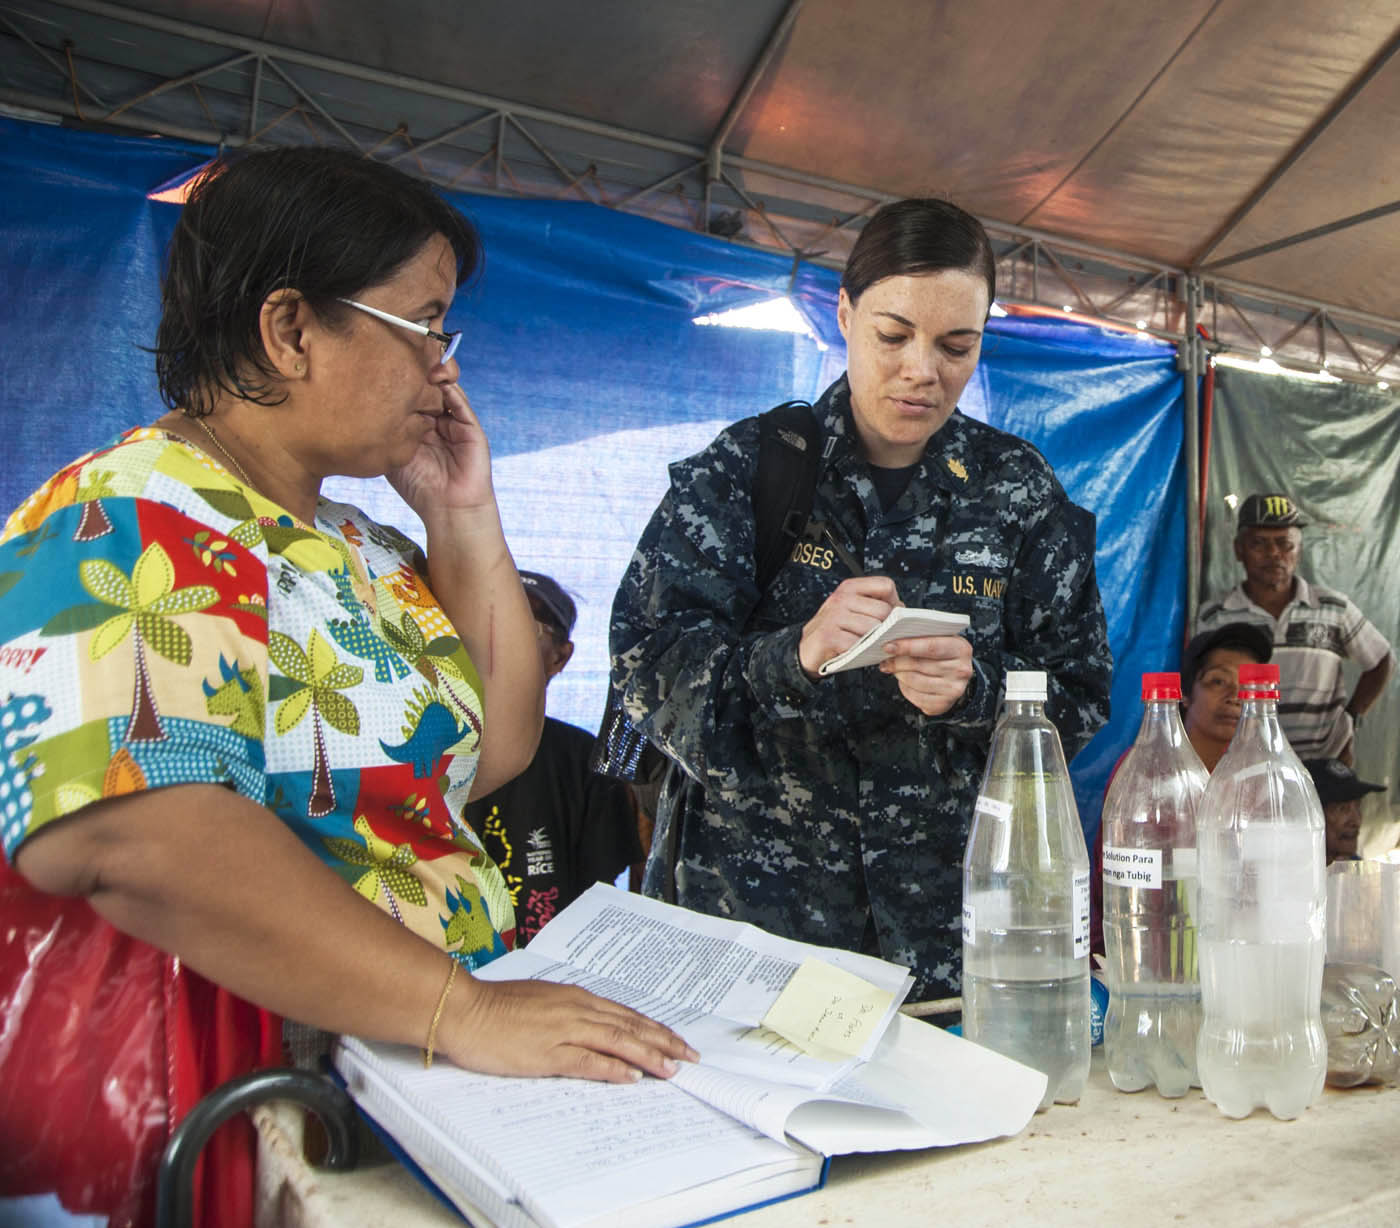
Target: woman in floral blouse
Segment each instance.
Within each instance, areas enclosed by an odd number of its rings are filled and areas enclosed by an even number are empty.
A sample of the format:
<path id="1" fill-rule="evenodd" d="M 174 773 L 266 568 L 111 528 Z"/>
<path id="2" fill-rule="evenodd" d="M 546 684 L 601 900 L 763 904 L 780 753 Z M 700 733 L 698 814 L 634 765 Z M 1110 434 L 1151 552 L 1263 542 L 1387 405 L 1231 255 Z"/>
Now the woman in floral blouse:
<path id="1" fill-rule="evenodd" d="M 620 1080 L 669 1075 L 690 1051 L 668 1028 L 570 986 L 477 980 L 470 972 L 511 946 L 515 921 L 499 874 L 459 815 L 468 797 L 488 793 L 528 764 L 543 720 L 543 683 L 533 621 L 497 516 L 486 440 L 461 388 L 445 313 L 479 256 L 471 226 L 424 184 L 375 161 L 321 149 L 248 155 L 195 186 L 173 238 L 155 355 L 168 414 L 67 466 L 13 513 L 0 541 L 1 826 L 9 933 L 0 974 L 7 1051 L 0 1058 L 4 1135 L 37 1140 L 0 1172 L 0 1187 L 24 1193 L 58 1188 L 68 1205 L 139 1223 L 149 1209 L 151 1166 L 172 1122 L 216 1081 L 277 1057 L 276 1014 L 330 1031 L 422 1046 L 475 1071 Z M 319 494 L 323 478 L 384 474 L 423 522 L 428 551 Z M 110 1014 L 101 994 L 66 1011 L 48 985 L 149 986 L 134 1012 Z M 126 1139 L 107 1157 L 94 1139 Z M 92 1155 L 79 1181 L 72 1159 Z"/>

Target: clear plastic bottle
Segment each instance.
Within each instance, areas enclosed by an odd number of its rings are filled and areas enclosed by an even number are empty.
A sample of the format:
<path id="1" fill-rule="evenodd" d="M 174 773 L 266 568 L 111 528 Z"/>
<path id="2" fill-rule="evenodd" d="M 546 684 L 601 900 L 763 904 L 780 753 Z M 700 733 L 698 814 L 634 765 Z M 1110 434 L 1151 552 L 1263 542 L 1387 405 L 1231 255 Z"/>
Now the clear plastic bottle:
<path id="1" fill-rule="evenodd" d="M 1327 1071 L 1327 1053 L 1320 1006 L 1325 944 L 1326 904 L 1324 822 L 1314 785 L 1280 730 L 1277 714 L 1278 666 L 1244 664 L 1238 669 L 1242 715 L 1232 742 L 1211 777 L 1197 815 L 1199 892 L 1198 927 L 1204 1017 L 1197 1052 L 1202 1090 L 1227 1117 L 1245 1117 L 1262 1104 L 1281 1120 L 1295 1118 L 1318 1097 Z"/>
<path id="2" fill-rule="evenodd" d="M 1085 1087 L 1090 1059 L 1089 914 L 1089 862 L 1060 740 L 1044 711 L 1046 676 L 1039 672 L 1008 672 L 1004 712 L 994 732 L 964 861 L 963 910 L 963 1036 L 1046 1073 L 1049 1081 L 1040 1109 L 1054 1102 L 1076 1103 Z"/>
<path id="3" fill-rule="evenodd" d="M 1198 1084 L 1195 1053 L 1202 1016 L 1195 929 L 1196 863 L 1196 811 L 1210 777 L 1186 736 L 1179 714 L 1180 676 L 1176 673 L 1146 673 L 1142 679 L 1144 714 L 1137 738 L 1112 780 L 1103 810 L 1103 919 L 1109 1001 L 1103 1037 L 1110 1079 L 1120 1091 L 1135 1092 L 1155 1084 L 1162 1097 L 1177 1098 Z"/>
<path id="4" fill-rule="evenodd" d="M 1330 1086 L 1351 1087 L 1367 1083 L 1394 1083 L 1400 1075 L 1400 998 L 1394 978 L 1375 965 L 1329 962 L 1324 965 L 1321 1004 L 1324 1031 L 1328 1046 L 1328 1069 L 1326 1081 Z"/>

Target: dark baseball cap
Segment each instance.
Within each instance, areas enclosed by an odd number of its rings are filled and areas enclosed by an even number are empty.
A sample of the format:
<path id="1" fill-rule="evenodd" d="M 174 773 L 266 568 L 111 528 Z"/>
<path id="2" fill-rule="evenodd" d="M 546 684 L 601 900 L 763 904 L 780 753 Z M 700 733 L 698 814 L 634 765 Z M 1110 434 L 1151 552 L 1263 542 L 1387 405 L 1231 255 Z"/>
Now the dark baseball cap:
<path id="1" fill-rule="evenodd" d="M 1273 643 L 1271 633 L 1263 625 L 1241 622 L 1232 622 L 1199 634 L 1192 638 L 1183 652 L 1181 663 L 1181 692 L 1184 697 L 1189 697 L 1202 663 L 1208 654 L 1217 648 L 1230 647 L 1249 653 L 1258 663 L 1267 663 L 1271 659 Z"/>
<path id="2" fill-rule="evenodd" d="M 577 611 L 574 601 L 553 578 L 539 573 L 522 571 L 518 574 L 527 594 L 536 597 L 549 613 L 566 638 L 571 634 L 577 618 Z"/>
<path id="3" fill-rule="evenodd" d="M 1348 765 L 1335 758 L 1306 760 L 1304 764 L 1312 777 L 1320 799 L 1323 804 L 1354 801 L 1369 793 L 1384 791 L 1385 786 L 1362 781 Z"/>
<path id="4" fill-rule="evenodd" d="M 1308 523 L 1301 515 L 1295 503 L 1286 495 L 1279 493 L 1256 493 L 1247 497 L 1240 506 L 1237 517 L 1237 528 L 1272 528 L 1303 527 Z"/>

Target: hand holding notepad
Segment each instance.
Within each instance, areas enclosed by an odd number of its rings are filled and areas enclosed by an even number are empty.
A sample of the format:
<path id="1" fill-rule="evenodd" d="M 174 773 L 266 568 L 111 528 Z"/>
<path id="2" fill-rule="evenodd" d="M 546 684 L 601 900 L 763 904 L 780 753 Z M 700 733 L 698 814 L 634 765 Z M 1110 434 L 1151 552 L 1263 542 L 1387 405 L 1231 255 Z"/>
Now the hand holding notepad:
<path id="1" fill-rule="evenodd" d="M 846 670 L 878 664 L 886 658 L 885 645 L 895 640 L 931 636 L 955 636 L 966 630 L 969 625 L 968 615 L 900 606 L 893 609 L 882 622 L 870 630 L 848 649 L 823 663 L 819 668 L 819 675 L 826 676 Z"/>

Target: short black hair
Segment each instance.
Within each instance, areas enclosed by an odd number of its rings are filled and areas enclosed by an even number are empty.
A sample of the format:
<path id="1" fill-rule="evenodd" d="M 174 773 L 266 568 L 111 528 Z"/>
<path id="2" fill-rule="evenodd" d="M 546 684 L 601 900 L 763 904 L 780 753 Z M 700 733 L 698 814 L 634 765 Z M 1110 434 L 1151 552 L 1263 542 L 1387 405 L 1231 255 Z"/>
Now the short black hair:
<path id="1" fill-rule="evenodd" d="M 948 201 L 935 198 L 910 198 L 883 205 L 864 226 L 847 260 L 840 285 L 854 303 L 869 286 L 889 276 L 922 274 L 949 270 L 964 270 L 982 275 L 987 284 L 989 309 L 996 296 L 996 258 L 985 229 L 974 216 Z"/>
<path id="2" fill-rule="evenodd" d="M 260 311 L 268 295 L 282 289 L 296 289 L 316 312 L 333 323 L 348 314 L 338 298 L 356 298 L 364 289 L 386 282 L 436 235 L 442 235 L 454 249 L 459 287 L 477 268 L 481 248 L 472 225 L 425 182 L 387 164 L 337 149 L 285 148 L 231 156 L 202 173 L 190 192 L 172 237 L 162 292 L 162 313 L 154 349 L 161 395 L 168 406 L 196 417 L 209 413 L 220 390 L 262 405 L 279 404 L 283 399 L 261 340 Z"/>
<path id="3" fill-rule="evenodd" d="M 1232 622 L 1199 634 L 1191 639 L 1182 654 L 1180 674 L 1183 697 L 1189 700 L 1190 694 L 1205 659 L 1211 651 L 1224 647 L 1236 648 L 1249 654 L 1260 664 L 1268 663 L 1271 659 L 1273 644 L 1271 633 L 1263 625 L 1240 622 Z"/>

